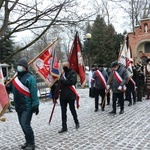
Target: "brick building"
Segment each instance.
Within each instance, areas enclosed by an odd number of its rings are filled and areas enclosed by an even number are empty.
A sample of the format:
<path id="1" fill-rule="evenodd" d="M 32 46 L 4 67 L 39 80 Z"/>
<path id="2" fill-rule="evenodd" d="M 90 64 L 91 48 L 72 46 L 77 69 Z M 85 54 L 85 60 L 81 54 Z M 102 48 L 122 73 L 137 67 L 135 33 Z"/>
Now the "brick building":
<path id="1" fill-rule="evenodd" d="M 149 18 L 147 19 L 143 19 L 142 18 L 141 23 L 140 25 L 135 27 L 134 32 L 128 33 L 129 39 L 129 44 L 131 49 L 132 55 L 133 60 L 134 58 L 134 63 L 138 62 L 136 61 L 142 61 L 144 65 L 145 64 L 148 57 L 150 57 L 150 20 Z"/>

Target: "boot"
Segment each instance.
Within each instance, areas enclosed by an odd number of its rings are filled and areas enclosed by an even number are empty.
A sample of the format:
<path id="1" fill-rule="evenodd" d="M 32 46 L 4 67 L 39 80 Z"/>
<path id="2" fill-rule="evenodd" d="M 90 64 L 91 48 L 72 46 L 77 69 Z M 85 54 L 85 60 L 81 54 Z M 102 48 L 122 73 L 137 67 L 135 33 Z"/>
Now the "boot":
<path id="1" fill-rule="evenodd" d="M 109 114 L 115 115 L 116 113 L 113 109 L 110 113 L 109 111 Z"/>
<path id="2" fill-rule="evenodd" d="M 67 131 L 67 129 L 62 128 L 58 133 L 68 132 Z"/>
<path id="3" fill-rule="evenodd" d="M 35 150 L 35 144 L 28 144 L 28 146 L 24 149 L 27 150 Z"/>

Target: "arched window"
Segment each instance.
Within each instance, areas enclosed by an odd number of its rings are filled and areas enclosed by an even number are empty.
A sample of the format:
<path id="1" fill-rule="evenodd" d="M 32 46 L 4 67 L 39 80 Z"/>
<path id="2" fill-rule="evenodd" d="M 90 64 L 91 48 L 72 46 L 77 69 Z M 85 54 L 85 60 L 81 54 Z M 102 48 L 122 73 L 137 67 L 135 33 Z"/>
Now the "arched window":
<path id="1" fill-rule="evenodd" d="M 145 53 L 150 53 L 150 43 L 146 43 L 145 46 Z"/>

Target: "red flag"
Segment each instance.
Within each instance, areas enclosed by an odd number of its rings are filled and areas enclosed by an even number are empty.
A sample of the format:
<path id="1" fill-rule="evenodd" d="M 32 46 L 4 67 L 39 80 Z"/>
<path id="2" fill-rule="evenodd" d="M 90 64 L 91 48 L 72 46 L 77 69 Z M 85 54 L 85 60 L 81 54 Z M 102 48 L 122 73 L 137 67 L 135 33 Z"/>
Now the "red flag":
<path id="1" fill-rule="evenodd" d="M 76 71 L 80 78 L 81 86 L 83 87 L 86 82 L 85 68 L 82 55 L 81 52 L 81 45 L 80 40 L 78 34 L 79 33 L 76 33 L 71 49 L 69 53 L 68 61 L 70 64 L 70 68 Z"/>
<path id="2" fill-rule="evenodd" d="M 45 49 L 44 49 L 42 53 L 35 57 L 33 61 L 32 62 L 32 66 L 33 68 L 41 77 L 47 84 L 50 88 L 53 85 L 59 76 L 59 67 L 58 62 L 56 57 L 55 52 L 56 43 L 53 43 L 53 44 L 49 46 Z"/>
<path id="3" fill-rule="evenodd" d="M 1 93 L 0 100 L 0 117 L 4 114 L 9 105 L 9 100 L 8 96 L 4 83 L 4 79 L 1 65 L 0 68 L 0 95 Z"/>

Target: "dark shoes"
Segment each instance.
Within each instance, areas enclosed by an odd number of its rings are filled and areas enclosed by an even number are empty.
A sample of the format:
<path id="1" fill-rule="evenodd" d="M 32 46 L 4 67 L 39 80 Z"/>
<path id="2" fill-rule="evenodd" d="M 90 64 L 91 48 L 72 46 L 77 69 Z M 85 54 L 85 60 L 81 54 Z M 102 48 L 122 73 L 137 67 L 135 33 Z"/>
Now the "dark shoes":
<path id="1" fill-rule="evenodd" d="M 76 129 L 79 129 L 80 125 L 78 122 L 76 125 Z"/>
<path id="2" fill-rule="evenodd" d="M 123 114 L 124 112 L 124 110 L 120 110 L 119 114 Z"/>
<path id="3" fill-rule="evenodd" d="M 105 111 L 105 109 L 103 108 L 100 110 Z"/>
<path id="4" fill-rule="evenodd" d="M 114 115 L 116 114 L 116 112 L 112 110 L 113 111 L 109 112 L 109 114 Z"/>
<path id="5" fill-rule="evenodd" d="M 67 129 L 62 128 L 58 133 L 62 133 L 67 132 Z"/>
<path id="6" fill-rule="evenodd" d="M 132 104 L 133 103 L 129 103 L 128 106 L 131 106 Z"/>
<path id="7" fill-rule="evenodd" d="M 97 112 L 98 110 L 99 109 L 95 109 L 94 112 Z"/>
<path id="8" fill-rule="evenodd" d="M 23 143 L 25 144 L 21 145 L 21 149 L 25 149 L 28 145 L 27 143 Z"/>
<path id="9" fill-rule="evenodd" d="M 35 150 L 35 144 L 29 144 L 25 143 L 25 144 L 21 146 L 21 149 L 28 150 Z"/>

